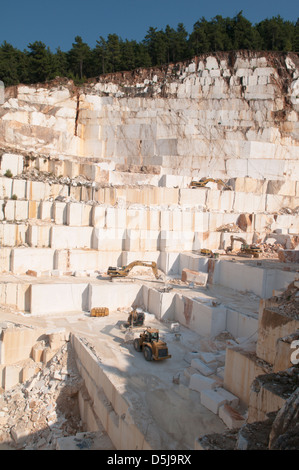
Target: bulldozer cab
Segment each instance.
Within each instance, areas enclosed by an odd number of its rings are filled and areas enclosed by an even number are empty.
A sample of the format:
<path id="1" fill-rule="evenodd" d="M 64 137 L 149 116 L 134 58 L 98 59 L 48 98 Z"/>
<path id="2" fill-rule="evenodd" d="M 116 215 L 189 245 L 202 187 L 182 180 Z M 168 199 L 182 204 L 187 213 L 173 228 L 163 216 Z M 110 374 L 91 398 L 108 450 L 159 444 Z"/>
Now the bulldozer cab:
<path id="1" fill-rule="evenodd" d="M 148 342 L 159 341 L 159 334 L 158 330 L 150 329 L 149 329 L 145 331 L 145 341 Z"/>

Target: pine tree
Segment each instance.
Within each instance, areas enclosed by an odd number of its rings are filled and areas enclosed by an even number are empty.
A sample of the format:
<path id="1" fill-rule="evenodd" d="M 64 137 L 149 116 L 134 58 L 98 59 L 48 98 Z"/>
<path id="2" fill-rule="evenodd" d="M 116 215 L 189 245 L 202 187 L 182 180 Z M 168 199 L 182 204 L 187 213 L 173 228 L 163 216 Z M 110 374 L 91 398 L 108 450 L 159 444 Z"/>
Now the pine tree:
<path id="1" fill-rule="evenodd" d="M 10 44 L 5 41 L 0 47 L 0 80 L 7 86 L 18 84 L 20 79 L 18 67 L 19 65 L 18 57 L 19 59 L 19 51 Z"/>
<path id="2" fill-rule="evenodd" d="M 104 74 L 108 72 L 108 63 L 107 65 L 108 59 L 107 43 L 106 40 L 101 36 L 100 35 L 100 40 L 97 40 L 95 50 L 96 64 L 98 68 L 98 73 L 96 74 Z"/>
<path id="3" fill-rule="evenodd" d="M 109 34 L 107 38 L 107 55 L 108 63 L 110 66 L 111 72 L 116 72 L 121 70 L 121 41 L 117 34 Z"/>
<path id="4" fill-rule="evenodd" d="M 67 53 L 62 51 L 61 51 L 60 47 L 58 47 L 53 57 L 54 61 L 53 62 L 53 68 L 54 68 L 53 72 L 55 76 L 64 77 L 68 77 L 69 75 L 69 66 L 68 62 Z"/>
<path id="5" fill-rule="evenodd" d="M 78 77 L 79 81 L 83 81 L 83 77 L 88 75 L 87 71 L 87 67 L 90 56 L 90 48 L 87 43 L 83 42 L 81 36 L 76 36 L 75 41 L 72 45 L 72 47 L 68 54 L 70 68 L 74 75 Z"/>
<path id="6" fill-rule="evenodd" d="M 28 55 L 29 74 L 28 79 L 31 83 L 43 82 L 53 78 L 53 57 L 50 51 L 42 41 L 36 41 L 28 45 L 29 50 Z"/>
<path id="7" fill-rule="evenodd" d="M 203 17 L 194 24 L 192 33 L 190 34 L 188 42 L 189 46 L 189 54 L 192 56 L 207 52 L 211 49 L 209 37 L 208 33 L 209 33 L 208 29 L 209 29 L 207 20 Z"/>

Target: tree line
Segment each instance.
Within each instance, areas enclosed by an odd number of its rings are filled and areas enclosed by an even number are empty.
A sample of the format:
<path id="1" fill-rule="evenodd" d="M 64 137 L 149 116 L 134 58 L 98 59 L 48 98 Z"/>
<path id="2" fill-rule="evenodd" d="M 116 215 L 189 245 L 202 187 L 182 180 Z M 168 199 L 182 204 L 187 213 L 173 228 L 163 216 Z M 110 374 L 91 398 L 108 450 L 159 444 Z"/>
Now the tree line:
<path id="1" fill-rule="evenodd" d="M 219 15 L 208 21 L 203 17 L 194 24 L 192 32 L 189 34 L 181 22 L 174 28 L 167 25 L 163 31 L 153 27 L 149 28 L 143 40 L 139 42 L 135 40 L 124 40 L 114 33 L 110 34 L 105 38 L 100 35 L 93 49 L 80 36 L 76 36 L 70 50 L 65 52 L 58 47 L 54 53 L 41 40 L 30 43 L 25 50 L 21 51 L 5 41 L 0 45 L 0 78 L 6 86 L 15 85 L 19 83 L 29 84 L 47 81 L 59 77 L 66 77 L 74 80 L 76 84 L 83 83 L 86 79 L 96 77 L 102 74 L 161 65 L 190 59 L 203 53 L 244 49 L 249 50 L 280 51 L 299 51 L 299 19 L 295 22 L 287 21 L 279 16 L 264 20 L 254 25 L 244 17 L 241 10 L 234 18 L 225 18 Z"/>

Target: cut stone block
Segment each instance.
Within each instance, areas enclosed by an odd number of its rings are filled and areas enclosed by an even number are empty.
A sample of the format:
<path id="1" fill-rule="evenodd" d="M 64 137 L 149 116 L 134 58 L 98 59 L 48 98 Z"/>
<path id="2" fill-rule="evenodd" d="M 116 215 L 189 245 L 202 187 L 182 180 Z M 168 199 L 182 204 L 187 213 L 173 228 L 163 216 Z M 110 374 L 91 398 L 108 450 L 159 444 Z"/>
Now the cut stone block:
<path id="1" fill-rule="evenodd" d="M 44 346 L 40 344 L 37 344 L 33 346 L 32 351 L 32 359 L 36 362 L 42 362 L 42 358 L 45 347 Z"/>
<path id="2" fill-rule="evenodd" d="M 29 269 L 35 271 L 40 271 L 49 269 L 53 269 L 54 254 L 54 250 L 47 248 L 38 248 L 20 247 L 12 250 L 11 255 L 11 271 L 15 273 L 25 273 Z"/>
<path id="3" fill-rule="evenodd" d="M 15 201 L 13 200 L 7 200 L 4 209 L 5 219 L 8 221 L 13 221 L 15 218 Z"/>
<path id="4" fill-rule="evenodd" d="M 198 374 L 198 371 L 195 369 L 191 367 L 187 367 L 189 368 L 184 369 L 184 375 L 187 379 L 191 380 L 190 379 L 193 374 Z"/>
<path id="5" fill-rule="evenodd" d="M 41 359 L 41 361 L 45 364 L 49 362 L 54 356 L 57 352 L 57 351 L 50 349 L 52 348 L 47 347 L 45 349 L 44 347 L 43 353 Z"/>
<path id="6" fill-rule="evenodd" d="M 108 229 L 94 228 L 92 236 L 92 248 L 97 250 L 106 251 L 122 251 L 124 243 L 125 237 L 125 231 L 122 229 Z"/>
<path id="7" fill-rule="evenodd" d="M 50 201 L 41 201 L 40 206 L 40 219 L 45 220 L 51 220 L 53 215 L 53 203 Z"/>
<path id="8" fill-rule="evenodd" d="M 128 209 L 126 213 L 126 225 L 128 229 L 137 230 L 142 229 L 147 226 L 146 225 L 147 220 L 146 219 L 146 212 L 141 210 L 129 209 Z"/>
<path id="9" fill-rule="evenodd" d="M 50 245 L 50 240 L 51 230 L 50 225 L 29 225 L 28 232 L 28 243 L 30 247 L 49 247 Z"/>
<path id="10" fill-rule="evenodd" d="M 126 210 L 124 209 L 108 208 L 106 210 L 106 228 L 108 229 L 112 228 L 113 229 L 125 229 L 126 227 Z"/>
<path id="11" fill-rule="evenodd" d="M 11 190 L 12 195 L 18 196 L 17 197 L 18 199 L 22 199 L 26 197 L 26 180 L 17 179 L 13 179 L 12 182 L 12 192 Z"/>
<path id="12" fill-rule="evenodd" d="M 192 360 L 196 358 L 199 358 L 200 353 L 196 351 L 190 351 L 192 352 L 188 352 L 184 357 L 184 360 L 190 364 L 191 364 Z"/>
<path id="13" fill-rule="evenodd" d="M 182 270 L 182 278 L 181 276 L 182 281 L 187 282 L 193 282 L 194 284 L 198 284 L 202 286 L 206 286 L 208 277 L 208 273 L 203 273 L 190 270 L 186 268 Z"/>
<path id="14" fill-rule="evenodd" d="M 217 389 L 218 393 L 222 395 L 227 401 L 227 403 L 234 407 L 237 407 L 239 403 L 239 398 L 230 392 L 225 389 L 221 387 Z"/>
<path id="15" fill-rule="evenodd" d="M 61 224 L 59 225 L 66 224 L 67 220 L 67 204 L 64 202 L 55 201 L 53 207 L 53 217 L 56 224 Z"/>
<path id="16" fill-rule="evenodd" d="M 49 195 L 50 186 L 43 182 L 39 181 L 27 181 L 26 190 L 26 199 L 31 200 L 38 201 L 42 201 L 46 199 Z"/>
<path id="17" fill-rule="evenodd" d="M 219 416 L 229 429 L 236 429 L 241 427 L 245 422 L 245 418 L 236 410 L 229 405 L 225 404 L 219 407 Z"/>
<path id="18" fill-rule="evenodd" d="M 63 249 L 86 248 L 91 248 L 92 239 L 94 230 L 93 227 L 83 226 L 70 226 L 56 225 L 51 227 L 51 248 L 56 249 Z"/>
<path id="19" fill-rule="evenodd" d="M 227 402 L 226 398 L 222 395 L 217 391 L 217 390 L 214 389 L 210 390 L 203 390 L 201 393 L 201 404 L 211 411 L 215 414 L 218 414 L 219 408 Z"/>
<path id="20" fill-rule="evenodd" d="M 28 211 L 29 205 L 28 201 L 20 201 L 16 200 L 15 203 L 15 211 L 14 216 L 15 220 L 24 220 L 28 219 Z"/>
<path id="21" fill-rule="evenodd" d="M 2 155 L 1 164 L 1 173 L 4 174 L 9 169 L 12 174 L 13 175 L 17 175 L 23 172 L 23 155 L 11 154 L 6 153 Z"/>
<path id="22" fill-rule="evenodd" d="M 21 366 L 15 365 L 9 365 L 5 367 L 4 372 L 4 390 L 8 390 L 18 384 L 20 381 L 21 370 L 22 370 Z"/>
<path id="23" fill-rule="evenodd" d="M 199 357 L 201 360 L 207 364 L 214 363 L 218 360 L 218 356 L 216 352 L 216 354 L 208 352 L 200 352 Z"/>
<path id="24" fill-rule="evenodd" d="M 67 204 L 67 208 L 66 219 L 67 225 L 74 226 L 82 226 L 83 224 L 83 210 L 84 204 L 80 203 L 74 203 L 72 202 Z M 89 226 L 89 223 L 85 224 Z"/>
<path id="25" fill-rule="evenodd" d="M 13 180 L 10 178 L 5 177 L 1 177 L 0 180 L 0 198 L 2 199 L 6 198 L 10 198 L 12 195 Z"/>
<path id="26" fill-rule="evenodd" d="M 191 367 L 195 368 L 197 370 L 202 374 L 205 376 L 209 376 L 213 374 L 214 372 L 214 370 L 208 366 L 198 358 L 196 358 L 191 361 Z"/>
<path id="27" fill-rule="evenodd" d="M 278 253 L 278 257 L 281 262 L 289 262 L 298 263 L 299 261 L 299 250 L 279 250 Z"/>
<path id="28" fill-rule="evenodd" d="M 239 401 L 238 397 L 237 397 L 226 390 L 222 388 L 216 388 L 218 389 L 206 390 L 201 391 L 201 402 L 205 407 L 209 409 L 216 414 L 218 414 L 220 406 L 224 404 L 229 404 L 236 407 L 238 405 Z"/>
<path id="29" fill-rule="evenodd" d="M 160 252 L 172 252 L 191 251 L 193 248 L 194 233 L 192 231 L 186 232 L 172 231 L 166 231 L 162 230 L 160 237 Z"/>
<path id="30" fill-rule="evenodd" d="M 211 389 L 213 389 L 219 384 L 213 379 L 205 376 L 201 374 L 195 374 L 191 375 L 190 380 L 189 388 L 196 391 L 200 392 L 204 390 Z"/>
<path id="31" fill-rule="evenodd" d="M 27 365 L 24 367 L 23 368 L 21 372 L 21 383 L 23 383 L 32 378 L 39 371 L 39 367 L 35 364 L 31 365 Z"/>
<path id="32" fill-rule="evenodd" d="M 24 443 L 29 436 L 31 432 L 30 429 L 25 427 L 25 424 L 20 424 L 22 425 L 14 426 L 11 430 L 11 435 L 16 444 L 20 444 Z"/>

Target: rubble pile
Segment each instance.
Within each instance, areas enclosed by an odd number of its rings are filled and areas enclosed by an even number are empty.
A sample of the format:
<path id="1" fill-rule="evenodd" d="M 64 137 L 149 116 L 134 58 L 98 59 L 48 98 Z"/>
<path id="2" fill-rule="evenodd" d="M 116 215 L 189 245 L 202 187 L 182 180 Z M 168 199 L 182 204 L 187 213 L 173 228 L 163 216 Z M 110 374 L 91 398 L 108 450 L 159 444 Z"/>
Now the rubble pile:
<path id="1" fill-rule="evenodd" d="M 293 209 L 286 207 L 284 207 L 279 210 L 279 214 L 290 214 L 295 215 L 299 214 L 299 206 L 298 206 Z"/>
<path id="2" fill-rule="evenodd" d="M 79 375 L 70 348 L 70 344 L 66 343 L 52 359 L 31 379 L 24 383 L 20 384 L 0 395 L 0 447 L 30 450 L 55 450 L 58 439 L 74 435 L 83 431 L 78 402 L 78 392 L 83 386 L 83 380 Z"/>
<path id="3" fill-rule="evenodd" d="M 77 176 L 72 178 L 68 176 L 58 175 L 58 176 L 51 172 L 41 171 L 36 168 L 30 168 L 29 170 L 25 171 L 18 175 L 14 175 L 14 179 L 18 180 L 18 179 L 31 181 L 46 182 L 50 184 L 63 184 L 71 186 L 82 186 L 91 187 L 93 183 L 89 179 L 82 175 L 81 174 Z"/>
<path id="4" fill-rule="evenodd" d="M 284 246 L 279 243 L 269 243 L 265 242 L 258 245 L 262 249 L 263 253 L 263 258 L 278 258 L 278 253 L 279 251 L 284 249 Z"/>
<path id="5" fill-rule="evenodd" d="M 296 280 L 289 284 L 289 285 L 285 291 L 278 297 L 276 296 L 271 298 L 275 301 L 276 305 L 274 308 L 281 313 L 289 317 L 299 320 L 299 280 Z"/>

